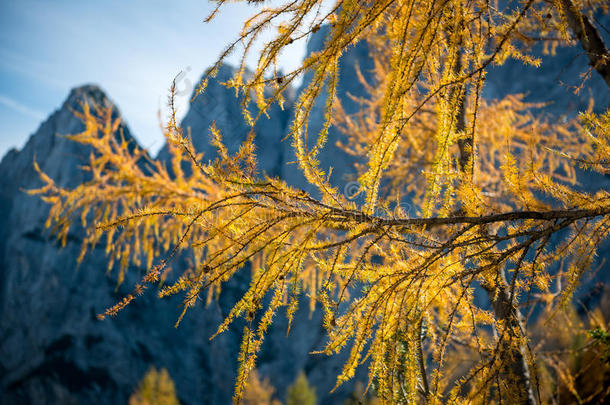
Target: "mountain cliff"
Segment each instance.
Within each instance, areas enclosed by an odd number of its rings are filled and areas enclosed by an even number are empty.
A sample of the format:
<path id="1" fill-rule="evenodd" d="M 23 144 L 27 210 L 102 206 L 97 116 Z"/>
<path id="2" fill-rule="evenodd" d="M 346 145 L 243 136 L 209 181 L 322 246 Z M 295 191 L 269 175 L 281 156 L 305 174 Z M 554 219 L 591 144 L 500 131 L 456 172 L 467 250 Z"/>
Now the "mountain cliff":
<path id="1" fill-rule="evenodd" d="M 191 309 L 179 327 L 173 327 L 179 313 L 180 297 L 159 301 L 153 293 L 144 296 L 114 318 L 99 322 L 95 316 L 124 296 L 144 269 L 131 268 L 124 283 L 118 289 L 114 273 L 106 273 L 106 259 L 102 248 L 88 254 L 79 267 L 75 266 L 83 234 L 78 229 L 71 233 L 66 247 L 62 249 L 43 227 L 49 210 L 44 202 L 22 191 L 42 185 L 32 165 L 35 158 L 43 170 L 62 186 L 75 185 L 86 180 L 86 174 L 79 167 L 89 155 L 89 149 L 61 136 L 82 131 L 83 125 L 74 114 L 85 100 L 112 106 L 108 97 L 96 86 L 84 86 L 73 90 L 59 110 L 52 114 L 31 137 L 22 150 L 11 150 L 0 162 L 0 330 L 0 403 L 124 403 L 150 365 L 167 368 L 175 382 L 180 401 L 185 404 L 230 404 L 233 390 L 242 325 L 238 322 L 227 332 L 209 342 L 210 337 L 249 284 L 248 267 L 224 288 L 217 302 Z M 286 337 L 287 322 L 285 316 L 278 315 L 259 356 L 258 367 L 261 375 L 270 379 L 281 398 L 302 369 L 306 372 L 322 403 L 341 403 L 352 390 L 354 384 L 347 383 L 333 394 L 329 393 L 344 361 L 344 356 L 311 356 L 309 352 L 322 348 L 324 337 L 319 310 L 310 316 L 309 309 L 303 308 L 297 312 L 290 335 Z M 213 160 L 216 151 L 210 146 L 208 128 L 214 119 L 229 149 L 233 153 L 247 134 L 234 93 L 219 84 L 230 77 L 233 68 L 224 66 L 204 94 L 196 98 L 182 122 L 192 137 L 195 147 Z M 263 119 L 256 129 L 260 169 L 270 175 L 281 175 L 286 157 L 281 139 L 285 136 L 287 123 L 293 111 L 274 108 L 269 119 Z M 165 161 L 169 155 L 164 147 L 157 158 Z M 134 142 L 128 128 L 122 130 Z"/>
<path id="2" fill-rule="evenodd" d="M 236 98 L 234 89 L 229 89 L 221 84 L 231 79 L 237 69 L 225 64 L 220 67 L 217 75 L 208 85 L 205 92 L 195 98 L 181 123 L 186 135 L 191 137 L 196 151 L 204 153 L 204 160 L 214 160 L 217 156 L 217 150 L 210 142 L 210 126 L 214 123 L 222 135 L 225 145 L 230 153 L 235 153 L 246 139 L 249 129 L 243 118 L 241 107 L 242 98 Z M 262 117 L 255 127 L 255 143 L 259 164 L 259 170 L 271 176 L 279 176 L 281 169 L 283 156 L 280 145 L 291 111 L 291 100 L 287 100 L 286 109 L 282 110 L 277 104 L 273 105 L 269 112 L 269 117 Z M 159 152 L 157 158 L 161 160 L 167 160 L 170 156 L 166 145 Z"/>
<path id="3" fill-rule="evenodd" d="M 373 68 L 373 64 L 369 56 L 367 43 L 360 43 L 347 51 L 340 60 L 340 72 L 337 95 L 348 115 L 357 112 L 359 107 L 354 98 L 363 97 L 367 95 L 356 74 L 356 65 L 358 64 L 366 79 L 371 80 L 370 72 Z M 355 157 L 346 153 L 336 144 L 340 141 L 345 142 L 345 137 L 337 128 L 331 127 L 328 134 L 328 139 L 325 146 L 319 153 L 320 168 L 329 174 L 332 167 L 330 180 L 331 184 L 341 190 L 350 181 L 354 181 L 356 173 L 354 165 Z M 321 129 L 324 121 L 326 92 L 323 92 L 313 107 L 310 116 L 308 141 L 310 149 L 317 141 L 317 135 Z M 295 163 L 281 166 L 281 177 L 286 180 L 289 184 L 311 192 L 315 192 Z M 321 50 L 330 27 L 324 25 L 317 34 L 310 39 L 307 46 L 307 54 Z M 292 145 L 292 139 L 287 139 L 280 145 L 285 162 L 295 162 L 296 158 Z M 303 79 L 302 84 L 298 90 L 297 95 L 304 91 L 312 79 L 312 74 L 308 72 Z"/>

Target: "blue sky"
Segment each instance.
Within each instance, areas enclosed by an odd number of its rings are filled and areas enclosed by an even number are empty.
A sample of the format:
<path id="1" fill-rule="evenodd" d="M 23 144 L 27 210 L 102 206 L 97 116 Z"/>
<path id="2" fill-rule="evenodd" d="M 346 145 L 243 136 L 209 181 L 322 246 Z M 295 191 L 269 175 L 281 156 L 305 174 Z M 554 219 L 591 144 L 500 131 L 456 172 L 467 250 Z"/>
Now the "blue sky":
<path id="1" fill-rule="evenodd" d="M 99 84 L 118 106 L 140 144 L 155 153 L 163 144 L 157 113 L 160 107 L 164 108 L 168 89 L 172 78 L 181 71 L 186 72 L 180 84 L 182 96 L 179 100 L 179 113 L 185 114 L 191 89 L 207 66 L 214 62 L 224 47 L 234 38 L 244 19 L 257 9 L 245 4 L 230 4 L 210 24 L 202 22 L 215 4 L 204 0 L 163 1 L 159 0 L 0 0 L 0 158 L 12 147 L 21 148 L 43 120 L 61 105 L 71 88 L 87 83 Z M 290 48 L 283 56 L 281 63 L 285 70 L 296 66 L 303 56 L 305 44 L 301 41 Z M 228 60 L 235 63 L 237 56 Z"/>

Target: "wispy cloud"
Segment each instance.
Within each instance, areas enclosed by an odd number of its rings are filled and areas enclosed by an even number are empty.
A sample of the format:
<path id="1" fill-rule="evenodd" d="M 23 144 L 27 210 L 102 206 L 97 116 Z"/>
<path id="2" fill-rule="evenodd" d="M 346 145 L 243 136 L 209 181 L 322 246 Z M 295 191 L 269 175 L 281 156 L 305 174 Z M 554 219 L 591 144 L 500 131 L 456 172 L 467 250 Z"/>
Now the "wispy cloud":
<path id="1" fill-rule="evenodd" d="M 178 99 L 179 119 L 188 111 L 191 91 L 203 72 L 223 51 L 226 44 L 234 39 L 242 27 L 242 22 L 258 9 L 250 4 L 230 4 L 209 24 L 203 24 L 203 18 L 211 12 L 213 4 L 199 0 L 184 0 L 180 2 L 165 2 L 157 0 L 108 0 L 101 2 L 76 2 L 68 0 L 28 0 L 10 1 L 0 0 L 0 122 L 0 143 L 0 156 L 4 153 L 2 141 L 9 139 L 12 146 L 15 139 L 26 139 L 33 127 L 59 106 L 72 87 L 88 83 L 98 84 L 118 106 L 140 144 L 149 147 L 153 155 L 165 142 L 158 125 L 157 114 L 160 105 L 164 106 L 172 78 L 181 70 L 186 73 L 180 84 L 183 95 Z M 305 52 L 305 41 L 297 41 L 283 54 L 278 62 L 285 72 L 295 68 Z M 228 63 L 237 64 L 241 61 L 236 53 L 227 59 Z M 276 34 L 270 29 L 260 40 L 271 38 Z M 257 61 L 249 58 L 248 65 L 255 66 Z M 8 124 L 12 125 L 10 131 L 5 129 Z"/>
<path id="2" fill-rule="evenodd" d="M 0 104 L 6 107 L 22 114 L 33 118 L 37 120 L 41 120 L 45 118 L 45 114 L 30 107 L 21 103 L 14 99 L 1 94 L 0 95 Z"/>

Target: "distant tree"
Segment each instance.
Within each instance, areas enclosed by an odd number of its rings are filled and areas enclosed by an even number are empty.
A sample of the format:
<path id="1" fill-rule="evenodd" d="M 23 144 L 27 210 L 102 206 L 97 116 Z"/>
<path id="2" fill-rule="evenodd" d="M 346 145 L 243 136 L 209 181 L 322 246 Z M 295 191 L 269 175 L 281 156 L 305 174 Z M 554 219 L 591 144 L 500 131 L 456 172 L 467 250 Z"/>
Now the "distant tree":
<path id="1" fill-rule="evenodd" d="M 304 372 L 301 371 L 297 377 L 294 383 L 288 388 L 286 401 L 286 405 L 316 405 L 317 401 L 316 397 L 315 388 L 311 387 Z"/>
<path id="2" fill-rule="evenodd" d="M 541 62 L 531 53 L 532 45 L 542 42 L 547 49 L 580 44 L 594 69 L 610 85 L 610 56 L 592 17 L 608 10 L 605 0 L 530 0 L 495 3 L 482 0 L 295 0 L 259 9 L 206 75 L 199 89 L 201 93 L 226 56 L 244 45 L 243 60 L 262 31 L 272 27 L 277 34 L 262 46 L 254 73 L 245 75 L 245 62 L 227 85 L 243 95 L 244 118 L 252 127 L 274 102 L 283 105 L 283 95 L 296 78 L 308 73 L 307 84 L 295 104 L 290 133 L 298 167 L 315 191 L 309 193 L 257 172 L 253 130 L 235 155 L 230 155 L 214 125 L 210 129 L 220 157 L 206 164 L 176 122 L 172 87 L 166 136 L 171 156 L 169 169 L 116 135 L 120 123 L 106 110 L 85 105 L 81 114 L 87 130 L 70 138 L 93 147 L 87 167 L 92 179 L 73 189 L 62 189 L 41 172 L 45 185 L 35 192 L 51 205 L 49 223 L 64 242 L 73 223 L 80 220 L 90 230 L 83 242 L 83 254 L 105 237 L 110 269 L 119 261 L 119 280 L 130 262 L 147 266 L 149 270 L 126 297 L 101 316 L 114 315 L 161 278 L 169 262 L 182 250 L 192 252 L 194 265 L 160 291 L 160 296 L 185 292 L 184 311 L 193 306 L 204 292 L 209 300 L 248 262 L 252 263 L 252 284 L 218 328 L 220 334 L 238 317 L 246 319 L 234 400 L 239 401 L 274 314 L 283 306 L 291 321 L 305 291 L 312 307 L 321 304 L 329 340 L 322 353 L 350 352 L 336 385 L 353 378 L 356 368 L 366 363 L 381 403 L 540 403 L 536 360 L 522 316 L 537 302 L 529 297 L 543 293 L 556 312 L 568 305 L 580 279 L 594 261 L 596 249 L 610 232 L 610 191 L 587 192 L 577 185 L 576 169 L 584 168 L 602 175 L 610 172 L 610 110 L 598 115 L 586 110 L 575 120 L 548 122 L 517 94 L 491 102 L 480 97 L 488 69 L 510 57 L 537 66 Z M 368 42 L 374 69 L 359 76 L 369 96 L 356 100 L 363 107 L 355 114 L 347 114 L 337 97 L 340 58 L 347 49 L 362 41 Z M 319 162 L 319 153 L 327 142 L 330 124 L 342 129 L 347 139 L 341 147 L 359 158 L 358 192 L 340 190 L 329 179 L 331 173 Z M 320 30 L 322 23 L 330 26 L 322 48 L 308 56 L 296 70 L 280 75 L 276 65 L 280 53 L 295 40 Z M 326 115 L 320 133 L 310 134 L 309 125 L 314 104 L 321 105 Z M 475 290 L 487 291 L 490 307 L 475 305 Z M 466 349 L 477 357 L 461 363 L 455 355 Z"/>
<path id="3" fill-rule="evenodd" d="M 253 369 L 247 381 L 242 400 L 242 404 L 247 405 L 281 405 L 281 402 L 272 398 L 275 392 L 275 388 L 270 383 L 268 378 L 261 380 L 256 369 Z"/>
<path id="4" fill-rule="evenodd" d="M 174 383 L 167 370 L 163 367 L 159 372 L 155 367 L 151 367 L 143 378 L 136 390 L 129 399 L 129 405 L 180 405 L 176 393 Z"/>

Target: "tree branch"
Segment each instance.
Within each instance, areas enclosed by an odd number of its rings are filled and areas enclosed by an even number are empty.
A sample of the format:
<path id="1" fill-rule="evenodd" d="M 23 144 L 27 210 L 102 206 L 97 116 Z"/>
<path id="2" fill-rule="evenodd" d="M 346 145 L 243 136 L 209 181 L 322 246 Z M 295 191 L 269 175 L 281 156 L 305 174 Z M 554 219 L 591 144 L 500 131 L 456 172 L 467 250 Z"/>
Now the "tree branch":
<path id="1" fill-rule="evenodd" d="M 575 220 L 592 217 L 610 215 L 610 206 L 590 209 L 534 211 L 517 211 L 487 215 L 478 217 L 461 216 L 439 217 L 415 218 L 387 219 L 371 216 L 355 211 L 341 211 L 336 213 L 340 217 L 344 217 L 346 221 L 354 221 L 362 223 L 376 223 L 380 226 L 417 226 L 421 225 L 434 226 L 464 224 L 482 225 L 500 222 L 506 222 L 531 219 L 538 220 L 573 219 Z M 330 218 L 336 221 L 341 221 L 341 218 Z"/>
<path id="2" fill-rule="evenodd" d="M 606 47 L 598 31 L 587 16 L 582 14 L 575 6 L 571 0 L 560 0 L 562 11 L 566 19 L 568 24 L 580 42 L 588 57 L 591 65 L 602 77 L 610 88 L 610 53 Z"/>
<path id="3" fill-rule="evenodd" d="M 418 334 L 416 342 L 417 355 L 419 364 L 424 396 L 424 403 L 426 403 L 428 399 L 430 391 L 427 376 L 426 365 L 425 358 L 423 352 L 423 341 L 425 334 L 423 328 L 423 314 L 422 317 L 419 321 L 417 327 L 417 332 Z"/>

